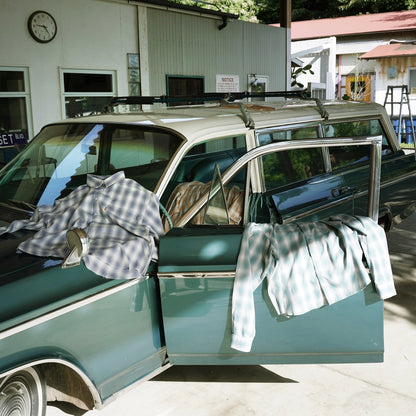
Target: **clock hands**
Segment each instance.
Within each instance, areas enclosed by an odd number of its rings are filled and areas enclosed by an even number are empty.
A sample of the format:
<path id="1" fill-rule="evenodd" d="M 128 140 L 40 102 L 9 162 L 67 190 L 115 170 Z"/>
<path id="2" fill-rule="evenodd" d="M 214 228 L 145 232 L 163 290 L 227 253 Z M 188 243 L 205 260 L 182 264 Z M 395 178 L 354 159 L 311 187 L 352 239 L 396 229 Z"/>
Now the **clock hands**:
<path id="1" fill-rule="evenodd" d="M 36 26 L 42 27 L 49 35 L 49 31 L 46 25 L 36 24 Z"/>

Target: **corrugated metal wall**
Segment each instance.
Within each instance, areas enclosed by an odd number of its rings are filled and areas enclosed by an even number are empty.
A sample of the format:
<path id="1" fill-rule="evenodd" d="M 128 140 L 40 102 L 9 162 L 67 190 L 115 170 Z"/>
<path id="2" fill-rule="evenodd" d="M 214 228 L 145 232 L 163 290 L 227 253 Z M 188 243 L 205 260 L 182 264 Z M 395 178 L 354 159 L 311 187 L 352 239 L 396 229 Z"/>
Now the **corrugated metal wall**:
<path id="1" fill-rule="evenodd" d="M 248 90 L 247 80 L 249 74 L 265 75 L 269 77 L 269 91 L 285 89 L 286 48 L 285 29 L 240 21 L 230 21 L 222 31 L 218 30 L 221 21 L 208 18 L 149 8 L 147 12 L 148 18 L 148 45 L 150 77 L 150 94 L 155 95 L 166 94 L 166 75 L 203 76 L 205 81 L 205 92 L 214 92 L 216 87 L 216 74 L 227 74 L 238 75 L 240 79 L 240 91 Z"/>

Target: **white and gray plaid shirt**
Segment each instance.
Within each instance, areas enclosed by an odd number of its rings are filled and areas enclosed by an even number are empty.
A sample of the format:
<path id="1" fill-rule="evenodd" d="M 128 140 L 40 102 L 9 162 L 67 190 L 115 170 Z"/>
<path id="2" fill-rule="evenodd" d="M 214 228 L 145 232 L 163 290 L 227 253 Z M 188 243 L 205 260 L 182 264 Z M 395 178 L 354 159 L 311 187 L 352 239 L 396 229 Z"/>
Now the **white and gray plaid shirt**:
<path id="1" fill-rule="evenodd" d="M 113 279 L 130 279 L 144 276 L 152 259 L 157 260 L 157 241 L 164 232 L 159 212 L 159 204 L 156 195 L 146 189 L 132 179 L 126 179 L 123 171 L 110 176 L 87 175 L 87 183 L 77 188 L 66 197 L 55 201 L 53 206 L 45 205 L 39 206 L 29 220 L 14 221 L 6 228 L 0 229 L 0 234 L 13 232 L 23 228 L 37 231 L 35 235 L 19 245 L 18 250 L 38 256 L 50 256 L 64 258 L 68 252 L 66 240 L 66 233 L 68 229 L 81 228 L 87 232 L 90 242 L 89 254 L 84 258 L 85 265 L 98 275 Z"/>
<path id="2" fill-rule="evenodd" d="M 346 298 L 358 292 L 372 282 L 382 299 L 396 295 L 384 230 L 369 218 L 342 215 L 330 219 L 330 221 L 295 223 L 281 225 L 249 223 L 244 231 L 236 271 L 232 300 L 232 348 L 243 351 L 250 351 L 255 334 L 255 318 L 254 291 L 266 277 L 269 297 L 278 314 L 289 316 L 299 315 Z"/>

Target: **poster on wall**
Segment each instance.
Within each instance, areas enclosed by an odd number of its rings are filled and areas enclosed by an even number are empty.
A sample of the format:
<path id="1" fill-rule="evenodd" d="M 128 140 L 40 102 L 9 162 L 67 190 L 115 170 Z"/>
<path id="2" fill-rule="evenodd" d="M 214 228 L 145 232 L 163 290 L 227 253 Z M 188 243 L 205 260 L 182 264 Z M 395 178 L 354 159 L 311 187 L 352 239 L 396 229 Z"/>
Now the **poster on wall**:
<path id="1" fill-rule="evenodd" d="M 237 75 L 231 75 L 217 74 L 216 77 L 216 92 L 225 92 L 223 93 L 232 92 L 239 92 L 239 76 Z"/>

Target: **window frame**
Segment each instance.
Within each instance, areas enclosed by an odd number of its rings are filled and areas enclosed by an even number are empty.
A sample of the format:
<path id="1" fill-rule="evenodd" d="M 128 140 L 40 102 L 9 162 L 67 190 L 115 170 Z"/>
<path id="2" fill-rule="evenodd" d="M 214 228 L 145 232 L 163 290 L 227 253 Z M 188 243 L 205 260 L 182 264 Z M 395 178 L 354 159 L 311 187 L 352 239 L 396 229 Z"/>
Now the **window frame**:
<path id="1" fill-rule="evenodd" d="M 29 75 L 29 67 L 20 67 L 0 66 L 0 71 L 23 72 L 24 87 L 24 91 L 0 91 L 0 98 L 24 98 L 25 101 L 26 119 L 28 134 L 27 138 L 28 142 L 33 138 L 33 125 L 32 120 L 31 101 L 31 97 Z"/>
<path id="2" fill-rule="evenodd" d="M 381 169 L 381 140 L 377 137 L 372 136 L 365 139 L 355 140 L 347 137 L 339 138 L 319 138 L 312 145 L 309 140 L 306 147 L 313 148 L 323 148 L 327 146 L 337 146 L 344 145 L 351 146 L 355 145 L 370 146 L 371 150 L 371 160 L 369 165 L 370 173 L 370 177 L 368 195 L 368 216 L 377 222 L 379 207 L 380 179 Z M 276 151 L 290 150 L 293 142 L 287 141 L 282 144 L 276 142 L 257 147 L 250 150 L 237 160 L 221 174 L 223 185 L 226 186 L 242 169 L 247 168 L 246 185 L 250 184 L 253 185 L 252 193 L 259 192 L 255 187 L 255 182 L 252 177 L 253 173 L 250 168 L 250 164 L 256 164 L 262 156 Z M 207 202 L 208 191 L 188 210 L 175 227 L 184 227 L 193 217 L 198 211 L 202 209 Z M 247 223 L 248 201 L 247 191 L 244 199 L 243 216 L 243 225 Z M 301 216 L 305 216 L 314 213 L 313 210 Z M 305 143 L 303 138 L 298 141 Z M 263 194 L 264 190 L 259 191 Z M 318 210 L 323 209 L 320 206 Z"/>
<path id="3" fill-rule="evenodd" d="M 63 119 L 71 118 L 66 115 L 66 98 L 83 96 L 88 97 L 113 97 L 117 95 L 117 84 L 116 80 L 117 72 L 116 70 L 100 70 L 82 69 L 78 69 L 60 68 L 59 71 L 60 80 L 61 102 L 61 115 Z M 65 86 L 64 77 L 66 73 L 79 74 L 88 74 L 111 75 L 112 82 L 111 80 L 112 92 L 85 92 L 81 91 L 73 92 L 65 92 Z"/>

